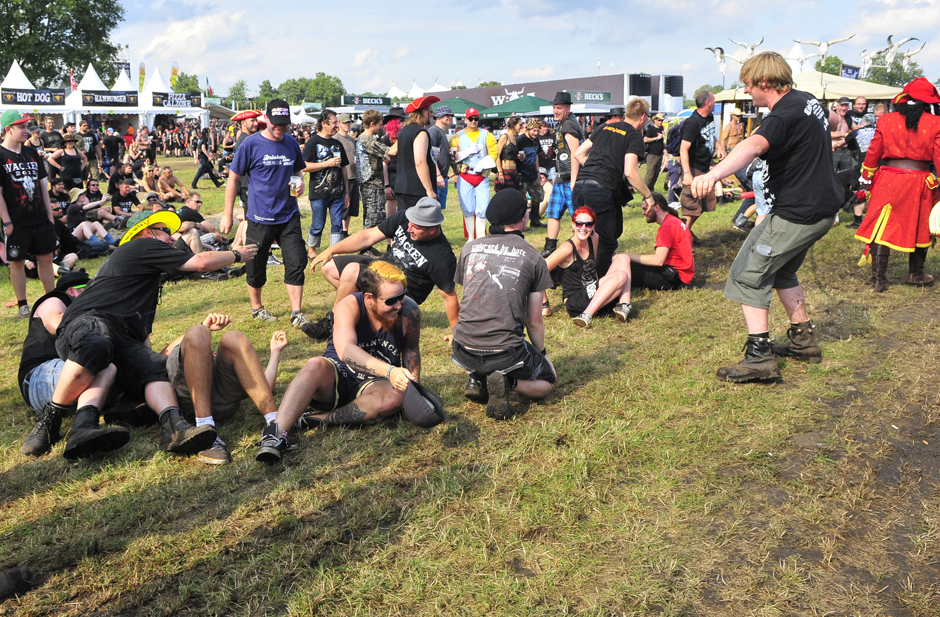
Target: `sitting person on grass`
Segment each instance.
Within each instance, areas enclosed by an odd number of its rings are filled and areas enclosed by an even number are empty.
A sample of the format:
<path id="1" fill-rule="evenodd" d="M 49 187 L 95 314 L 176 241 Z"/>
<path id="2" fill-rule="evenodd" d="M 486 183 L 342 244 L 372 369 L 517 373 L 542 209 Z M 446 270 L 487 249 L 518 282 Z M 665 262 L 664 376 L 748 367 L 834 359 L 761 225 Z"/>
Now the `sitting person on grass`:
<path id="1" fill-rule="evenodd" d="M 695 272 L 691 233 L 677 211 L 670 208 L 662 194 L 654 192 L 652 203 L 648 201 L 643 204 L 643 213 L 648 223 L 657 223 L 659 227 L 655 243 L 655 252 L 651 254 L 626 254 L 631 263 L 628 271 L 630 279 L 627 289 L 627 303 L 631 289 L 644 288 L 658 290 L 673 290 L 689 287 Z"/>
<path id="2" fill-rule="evenodd" d="M 308 429 L 334 425 L 370 425 L 393 416 L 401 410 L 404 392 L 412 380 L 419 381 L 421 368 L 419 345 L 421 318 L 417 304 L 405 295 L 406 277 L 400 269 L 388 262 L 376 261 L 362 271 L 359 283 L 362 291 L 349 295 L 336 305 L 332 337 L 323 356 L 310 359 L 289 385 L 273 422 L 264 429 L 256 460 L 263 462 L 278 462 L 287 448 L 287 431 L 295 426 Z"/>
<path id="3" fill-rule="evenodd" d="M 573 236 L 551 254 L 546 261 L 550 272 L 559 266 L 563 271 L 562 278 L 563 300 L 567 312 L 578 327 L 589 327 L 593 318 L 601 311 L 610 308 L 621 322 L 626 322 L 631 312 L 630 297 L 630 259 L 625 255 L 616 255 L 606 275 L 600 279 L 597 274 L 596 259 L 599 236 L 595 231 L 596 215 L 590 207 L 584 206 L 577 209 L 572 216 Z M 548 304 L 547 295 L 542 307 Z"/>

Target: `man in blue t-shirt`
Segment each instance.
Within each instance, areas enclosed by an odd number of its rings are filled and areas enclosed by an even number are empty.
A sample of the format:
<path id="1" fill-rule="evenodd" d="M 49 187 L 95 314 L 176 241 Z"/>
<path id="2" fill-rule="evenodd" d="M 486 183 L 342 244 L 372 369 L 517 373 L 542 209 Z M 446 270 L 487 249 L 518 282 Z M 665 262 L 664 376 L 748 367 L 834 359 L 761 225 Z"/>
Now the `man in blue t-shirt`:
<path id="1" fill-rule="evenodd" d="M 287 133 L 290 125 L 290 110 L 286 100 L 274 99 L 267 104 L 267 128 L 246 138 L 236 152 L 231 164 L 225 196 L 225 208 L 220 225 L 221 233 L 228 234 L 232 227 L 234 206 L 240 179 L 244 176 L 248 178 L 248 199 L 246 213 L 246 243 L 259 245 L 258 255 L 246 264 L 246 277 L 253 318 L 272 323 L 278 318 L 265 310 L 261 297 L 261 291 L 266 282 L 266 268 L 271 245 L 275 242 L 281 247 L 285 270 L 284 279 L 291 307 L 291 324 L 305 331 L 311 326 L 301 309 L 306 255 L 298 205 L 296 196 L 303 193 L 302 172 L 306 165 L 297 141 Z M 291 176 L 297 177 L 292 191 Z"/>

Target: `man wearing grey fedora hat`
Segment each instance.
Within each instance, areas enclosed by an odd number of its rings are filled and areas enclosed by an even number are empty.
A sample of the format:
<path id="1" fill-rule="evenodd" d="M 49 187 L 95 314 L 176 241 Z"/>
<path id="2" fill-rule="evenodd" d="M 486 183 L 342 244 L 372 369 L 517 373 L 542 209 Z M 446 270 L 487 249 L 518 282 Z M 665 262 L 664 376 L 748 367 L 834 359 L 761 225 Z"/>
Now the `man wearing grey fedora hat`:
<path id="1" fill-rule="evenodd" d="M 459 312 L 459 302 L 455 289 L 454 276 L 456 269 L 456 258 L 452 248 L 441 227 L 444 219 L 440 203 L 426 196 L 410 209 L 393 214 L 376 227 L 362 230 L 323 251 L 312 261 L 311 270 L 322 264 L 322 274 L 337 290 L 334 307 L 349 294 L 357 292 L 360 272 L 376 259 L 370 256 L 357 254 L 386 239 L 392 240 L 392 246 L 381 260 L 390 262 L 402 269 L 407 279 L 407 295 L 421 306 L 435 286 L 440 290 L 451 329 L 456 325 Z M 313 324 L 319 339 L 328 338 L 332 330 L 334 311 L 329 311 L 326 316 Z"/>

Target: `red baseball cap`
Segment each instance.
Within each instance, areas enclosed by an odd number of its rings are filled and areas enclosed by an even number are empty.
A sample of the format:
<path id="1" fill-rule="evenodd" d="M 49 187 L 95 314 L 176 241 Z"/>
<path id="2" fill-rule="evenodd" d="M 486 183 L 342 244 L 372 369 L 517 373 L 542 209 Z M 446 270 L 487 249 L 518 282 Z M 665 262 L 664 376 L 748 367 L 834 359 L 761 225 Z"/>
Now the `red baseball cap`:
<path id="1" fill-rule="evenodd" d="M 478 110 L 474 108 L 471 107 L 466 110 L 465 114 L 465 118 L 468 118 L 475 117 L 479 118 L 480 114 Z"/>
<path id="2" fill-rule="evenodd" d="M 919 77 L 906 85 L 901 93 L 894 98 L 893 103 L 897 104 L 912 99 L 920 102 L 929 103 L 940 103 L 940 94 L 935 86 L 924 77 Z"/>
<path id="3" fill-rule="evenodd" d="M 413 113 L 440 101 L 439 97 L 431 95 L 429 96 L 422 96 L 412 101 L 405 109 L 405 113 Z"/>

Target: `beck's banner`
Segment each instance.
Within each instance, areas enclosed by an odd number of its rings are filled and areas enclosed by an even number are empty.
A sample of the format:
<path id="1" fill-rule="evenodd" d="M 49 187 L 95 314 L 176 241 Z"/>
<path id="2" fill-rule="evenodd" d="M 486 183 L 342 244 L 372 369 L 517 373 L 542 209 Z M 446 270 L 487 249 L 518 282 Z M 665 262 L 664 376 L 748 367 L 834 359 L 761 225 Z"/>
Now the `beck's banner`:
<path id="1" fill-rule="evenodd" d="M 110 91 L 82 90 L 82 101 L 83 105 L 92 106 L 100 106 L 113 107 L 117 106 L 130 107 L 135 107 L 139 105 L 137 91 Z"/>
<path id="2" fill-rule="evenodd" d="M 392 102 L 390 97 L 374 96 L 367 96 L 351 94 L 347 94 L 341 96 L 341 105 L 346 106 L 360 105 L 391 106 Z"/>
<path id="3" fill-rule="evenodd" d="M 5 105 L 13 106 L 22 105 L 51 106 L 65 106 L 66 89 L 28 89 L 2 88 L 0 91 L 0 100 Z"/>
<path id="4" fill-rule="evenodd" d="M 153 92 L 152 104 L 156 107 L 177 108 L 202 107 L 202 95 L 199 93 L 171 93 Z"/>

